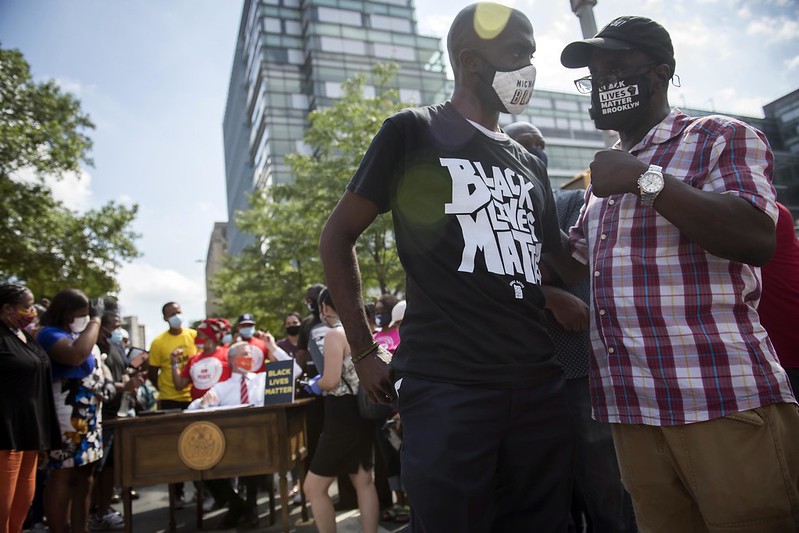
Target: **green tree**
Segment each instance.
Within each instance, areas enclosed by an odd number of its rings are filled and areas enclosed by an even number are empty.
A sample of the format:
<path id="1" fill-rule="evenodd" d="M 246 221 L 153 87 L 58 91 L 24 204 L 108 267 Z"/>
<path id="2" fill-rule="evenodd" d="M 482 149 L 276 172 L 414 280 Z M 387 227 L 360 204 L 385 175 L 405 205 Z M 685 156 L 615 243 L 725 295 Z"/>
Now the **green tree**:
<path id="1" fill-rule="evenodd" d="M 45 175 L 59 179 L 67 172 L 79 172 L 82 163 L 93 164 L 87 155 L 93 144 L 85 131 L 95 126 L 80 107 L 80 102 L 68 93 L 63 93 L 54 81 L 39 83 L 33 81 L 28 64 L 19 51 L 0 48 L 0 279 L 22 281 L 38 295 L 51 295 L 65 287 L 77 287 L 92 295 L 117 292 L 116 276 L 121 263 L 139 256 L 134 243 L 137 236 L 130 227 L 138 208 L 111 203 L 83 214 L 74 213 L 53 197 L 52 192 L 44 183 Z M 31 183 L 11 179 L 22 170 L 33 171 L 38 180 Z"/>
<path id="2" fill-rule="evenodd" d="M 250 310 L 273 328 L 279 328 L 285 311 L 301 309 L 305 290 L 309 285 L 324 281 L 318 250 L 319 236 L 324 223 L 340 197 L 374 136 L 386 118 L 406 106 L 399 101 L 398 91 L 391 86 L 397 66 L 377 65 L 370 74 L 376 97 L 368 98 L 362 93 L 368 77 L 361 74 L 343 84 L 343 97 L 330 107 L 312 112 L 304 139 L 310 150 L 310 155 L 295 153 L 287 157 L 295 179 L 292 183 L 277 184 L 255 192 L 250 199 L 252 209 L 239 213 L 235 223 L 245 233 L 256 236 L 256 241 L 236 257 L 230 257 L 211 282 L 214 292 L 220 296 L 220 307 L 224 314 L 231 315 Z M 357 252 L 365 288 L 396 293 L 404 289 L 404 275 L 394 246 L 391 214 L 381 215 L 359 239 Z"/>

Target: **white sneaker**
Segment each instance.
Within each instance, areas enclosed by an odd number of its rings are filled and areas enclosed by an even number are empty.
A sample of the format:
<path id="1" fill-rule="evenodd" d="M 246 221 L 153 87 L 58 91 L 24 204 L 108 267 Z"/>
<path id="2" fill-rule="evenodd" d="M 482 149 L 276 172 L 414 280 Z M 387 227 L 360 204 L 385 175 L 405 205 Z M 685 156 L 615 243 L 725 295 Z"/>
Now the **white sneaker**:
<path id="1" fill-rule="evenodd" d="M 32 533 L 49 533 L 49 527 L 43 522 L 37 522 L 30 527 L 29 532 Z"/>
<path id="2" fill-rule="evenodd" d="M 105 515 L 99 516 L 96 514 L 92 514 L 89 519 L 88 526 L 89 530 L 94 531 L 119 531 L 124 529 L 124 520 L 120 513 L 110 509 Z"/>
<path id="3" fill-rule="evenodd" d="M 206 495 L 204 498 L 202 505 L 202 508 L 204 512 L 209 512 L 214 509 L 215 501 L 212 495 Z"/>

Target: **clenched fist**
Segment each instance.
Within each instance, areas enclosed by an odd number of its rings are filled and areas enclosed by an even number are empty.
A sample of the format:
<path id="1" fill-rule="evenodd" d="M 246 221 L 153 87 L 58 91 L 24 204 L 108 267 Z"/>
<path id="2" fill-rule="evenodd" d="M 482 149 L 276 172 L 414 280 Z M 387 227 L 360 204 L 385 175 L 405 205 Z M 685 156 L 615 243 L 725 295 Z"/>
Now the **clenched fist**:
<path id="1" fill-rule="evenodd" d="M 614 195 L 628 193 L 638 194 L 638 177 L 648 169 L 648 165 L 639 160 L 634 156 L 622 150 L 604 150 L 596 153 L 593 161 L 590 165 L 591 175 L 592 192 L 595 196 L 603 198 Z"/>

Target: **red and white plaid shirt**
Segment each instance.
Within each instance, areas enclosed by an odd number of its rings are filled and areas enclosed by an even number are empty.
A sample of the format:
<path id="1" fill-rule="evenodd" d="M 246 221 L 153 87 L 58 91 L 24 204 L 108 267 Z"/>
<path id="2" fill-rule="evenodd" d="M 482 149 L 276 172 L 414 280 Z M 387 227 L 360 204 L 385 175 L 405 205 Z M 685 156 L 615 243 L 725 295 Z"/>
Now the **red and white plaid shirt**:
<path id="1" fill-rule="evenodd" d="M 785 374 L 756 312 L 761 290 L 759 268 L 713 256 L 692 242 L 654 209 L 643 206 L 636 194 L 625 194 L 602 198 L 593 197 L 590 186 L 586 192 L 586 204 L 570 234 L 573 257 L 589 265 L 591 278 L 591 359 L 590 380 L 594 418 L 602 421 L 663 426 L 699 422 L 778 402 L 795 402 Z M 701 190 L 738 195 L 776 220 L 778 214 L 772 182 L 773 156 L 763 134 L 740 121 L 720 116 L 692 118 L 675 109 L 630 151 L 644 163 L 660 165 L 665 172 Z"/>

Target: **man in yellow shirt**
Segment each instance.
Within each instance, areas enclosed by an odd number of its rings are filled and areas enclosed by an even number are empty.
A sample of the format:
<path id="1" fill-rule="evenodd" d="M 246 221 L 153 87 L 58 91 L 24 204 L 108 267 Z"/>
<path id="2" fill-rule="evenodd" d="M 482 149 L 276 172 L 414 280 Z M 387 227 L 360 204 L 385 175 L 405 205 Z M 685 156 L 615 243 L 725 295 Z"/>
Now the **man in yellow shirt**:
<path id="1" fill-rule="evenodd" d="M 169 329 L 156 337 L 151 344 L 149 355 L 149 378 L 151 382 L 159 391 L 158 409 L 186 409 L 191 401 L 190 393 L 191 385 L 179 390 L 174 387 L 172 373 L 179 373 L 190 357 L 197 353 L 195 342 L 197 334 L 196 330 L 183 327 L 183 323 L 180 305 L 175 302 L 168 302 L 162 307 L 163 318 L 169 325 Z M 174 506 L 181 509 L 184 505 L 184 490 L 183 483 L 173 484 L 175 499 Z M 178 364 L 174 366 L 171 363 L 171 354 L 178 349 L 183 350 Z"/>
<path id="2" fill-rule="evenodd" d="M 149 374 L 150 381 L 159 389 L 159 409 L 187 408 L 191 401 L 190 392 L 191 385 L 181 389 L 176 389 L 173 383 L 172 372 L 180 372 L 189 358 L 197 353 L 197 348 L 195 344 L 197 333 L 194 329 L 184 328 L 182 318 L 180 305 L 175 302 L 168 302 L 162 307 L 163 318 L 169 325 L 169 329 L 156 337 L 151 344 L 149 362 L 150 366 Z M 173 369 L 171 362 L 171 354 L 179 349 L 183 349 L 178 365 Z"/>

